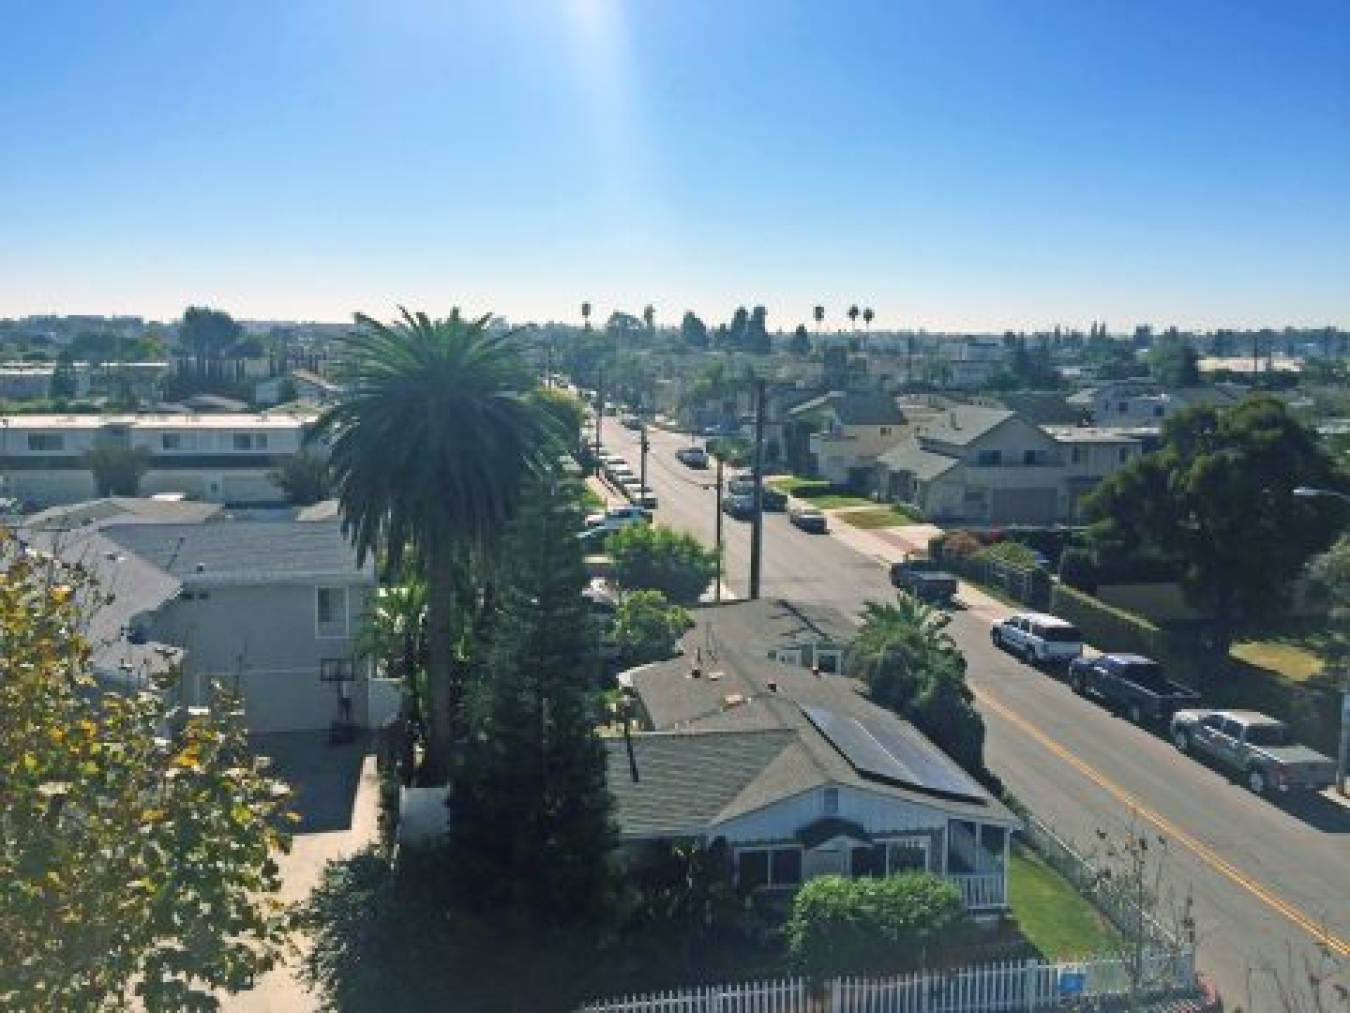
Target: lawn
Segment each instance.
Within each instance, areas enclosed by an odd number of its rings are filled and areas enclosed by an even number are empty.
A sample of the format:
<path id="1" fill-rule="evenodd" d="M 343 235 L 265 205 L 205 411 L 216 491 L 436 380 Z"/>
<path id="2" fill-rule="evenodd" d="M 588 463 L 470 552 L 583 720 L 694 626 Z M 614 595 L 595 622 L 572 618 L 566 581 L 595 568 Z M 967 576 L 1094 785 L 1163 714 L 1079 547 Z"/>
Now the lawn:
<path id="1" fill-rule="evenodd" d="M 1077 958 L 1110 952 L 1119 941 L 1119 936 L 1106 919 L 1065 880 L 1029 851 L 1017 847 L 1012 853 L 1009 877 L 1009 889 L 1012 912 L 1022 933 L 1048 960 Z"/>
<path id="2" fill-rule="evenodd" d="M 1322 668 L 1322 662 L 1314 653 L 1293 644 L 1271 641 L 1247 641 L 1234 644 L 1230 651 L 1231 656 L 1255 667 L 1271 671 L 1293 682 L 1303 682 L 1319 674 Z"/>
<path id="3" fill-rule="evenodd" d="M 874 506 L 874 501 L 866 497 L 835 492 L 829 484 L 823 480 L 802 478 L 798 476 L 780 476 L 768 480 L 767 484 L 788 495 L 809 501 L 813 505 L 821 509 L 834 509 L 853 506 Z"/>
<path id="4" fill-rule="evenodd" d="M 915 518 L 901 508 L 889 506 L 842 513 L 837 519 L 858 528 L 869 529 L 899 526 L 916 523 Z"/>

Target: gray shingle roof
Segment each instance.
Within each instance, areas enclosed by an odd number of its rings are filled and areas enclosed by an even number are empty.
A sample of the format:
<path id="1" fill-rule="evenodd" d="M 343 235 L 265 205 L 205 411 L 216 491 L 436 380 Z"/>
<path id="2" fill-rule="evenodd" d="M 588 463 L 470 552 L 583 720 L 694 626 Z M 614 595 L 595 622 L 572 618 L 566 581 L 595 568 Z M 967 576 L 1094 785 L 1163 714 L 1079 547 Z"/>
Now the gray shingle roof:
<path id="1" fill-rule="evenodd" d="M 909 472 L 919 481 L 930 481 L 944 474 L 961 463 L 958 458 L 951 457 L 922 449 L 915 439 L 890 450 L 880 456 L 877 460 L 891 472 Z"/>
<path id="2" fill-rule="evenodd" d="M 792 409 L 788 414 L 805 415 L 827 407 L 832 410 L 842 425 L 904 425 L 905 416 L 890 395 L 876 392 L 833 392 L 809 400 Z"/>
<path id="3" fill-rule="evenodd" d="M 373 576 L 373 562 L 367 559 L 364 567 L 357 568 L 355 551 L 343 535 L 338 522 L 314 521 L 236 521 L 227 523 L 199 525 L 169 524 L 137 525 L 114 525 L 103 529 L 106 536 L 175 577 L 192 584 L 253 583 L 292 578 L 328 578 L 341 579 Z"/>
<path id="4" fill-rule="evenodd" d="M 851 643 L 856 634 L 857 624 L 844 613 L 825 605 L 787 601 L 783 599 L 759 599 L 728 602 L 719 606 L 695 609 L 691 614 L 697 626 L 686 638 L 691 645 L 701 645 L 708 636 L 746 648 L 756 646 L 789 648 L 807 642 L 841 644 Z"/>
<path id="5" fill-rule="evenodd" d="M 770 729 L 752 732 L 738 731 L 688 733 L 644 733 L 631 737 L 638 780 L 634 780 L 625 742 L 622 738 L 606 738 L 608 787 L 615 802 L 615 815 L 623 836 L 629 839 L 698 837 L 717 821 L 720 814 L 796 740 L 792 730 Z"/>
<path id="6" fill-rule="evenodd" d="M 732 778 L 739 787 L 708 827 L 826 785 L 845 785 L 954 814 L 1012 823 L 1016 820 L 999 802 L 981 791 L 981 801 L 961 801 L 863 777 L 806 718 L 799 705 L 815 706 L 883 725 L 894 722 L 918 737 L 919 732 L 890 712 L 870 702 L 858 681 L 842 676 L 814 675 L 808 670 L 755 657 L 732 648 L 721 647 L 715 658 L 705 657 L 701 677 L 691 678 L 692 658 L 684 657 L 632 671 L 629 678 L 657 732 L 681 732 L 692 742 L 704 734 L 735 732 L 748 735 L 774 730 L 790 730 L 793 740 L 778 751 L 752 779 Z M 723 779 L 716 764 L 697 769 L 697 776 L 709 782 Z M 658 784 L 653 784 L 650 806 L 662 806 Z M 725 796 L 733 785 L 725 784 L 719 792 Z"/>
<path id="7" fill-rule="evenodd" d="M 110 523 L 132 523 L 139 520 L 154 523 L 172 522 L 195 523 L 208 520 L 220 514 L 223 509 L 220 504 L 135 497 L 108 497 L 83 502 L 53 507 L 32 515 L 25 520 L 24 525 L 32 529 L 49 528 L 67 529 L 89 525 L 106 525 Z"/>
<path id="8" fill-rule="evenodd" d="M 1009 410 L 970 405 L 959 405 L 932 417 L 918 429 L 921 436 L 945 443 L 957 445 L 966 445 L 983 436 L 1013 417 L 1015 413 Z"/>

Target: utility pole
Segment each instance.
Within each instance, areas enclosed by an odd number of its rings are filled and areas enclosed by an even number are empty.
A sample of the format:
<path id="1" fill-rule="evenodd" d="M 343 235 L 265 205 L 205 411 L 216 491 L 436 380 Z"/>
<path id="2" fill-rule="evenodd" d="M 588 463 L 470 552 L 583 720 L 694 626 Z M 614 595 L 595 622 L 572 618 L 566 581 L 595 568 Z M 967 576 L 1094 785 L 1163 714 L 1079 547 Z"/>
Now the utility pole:
<path id="1" fill-rule="evenodd" d="M 755 438 L 753 460 L 753 502 L 749 588 L 749 598 L 754 601 L 760 597 L 763 539 L 763 451 L 766 404 L 766 380 L 761 377 L 756 379 L 756 399 Z"/>
<path id="2" fill-rule="evenodd" d="M 605 406 L 604 375 L 603 363 L 598 365 L 596 397 L 596 419 L 594 441 L 594 455 L 596 459 L 597 474 L 599 470 L 599 453 L 601 449 L 602 424 Z"/>
<path id="3" fill-rule="evenodd" d="M 715 502 L 715 547 L 717 555 L 717 571 L 714 592 L 714 603 L 721 603 L 724 568 L 723 559 L 723 472 L 724 464 L 722 458 L 718 455 L 716 469 Z"/>
<path id="4" fill-rule="evenodd" d="M 647 469 L 649 446 L 648 432 L 645 419 L 641 419 L 639 440 L 640 452 L 640 488 L 645 492 L 647 485 Z"/>

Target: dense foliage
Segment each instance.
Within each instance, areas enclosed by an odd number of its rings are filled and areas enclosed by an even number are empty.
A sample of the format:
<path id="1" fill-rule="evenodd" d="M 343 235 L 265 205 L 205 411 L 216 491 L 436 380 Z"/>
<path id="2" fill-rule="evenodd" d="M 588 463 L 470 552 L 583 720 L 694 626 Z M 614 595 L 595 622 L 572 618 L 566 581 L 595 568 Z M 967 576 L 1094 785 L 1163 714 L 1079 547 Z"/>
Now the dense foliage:
<path id="1" fill-rule="evenodd" d="M 617 531 L 608 537 L 607 551 L 612 561 L 614 581 L 626 590 L 658 590 L 670 601 L 683 604 L 695 603 L 717 575 L 717 551 L 705 547 L 698 539 L 670 528 L 656 525 L 636 524 Z"/>
<path id="2" fill-rule="evenodd" d="M 0 1008 L 33 1011 L 124 1009 L 133 994 L 147 1010 L 215 1009 L 214 990 L 241 990 L 277 960 L 286 935 L 286 919 L 272 896 L 280 884 L 276 855 L 288 842 L 280 826 L 288 791 L 257 767 L 230 699 L 174 718 L 164 697 L 172 678 L 139 693 L 97 692 L 91 678 L 91 647 L 79 634 L 83 610 L 104 604 L 106 597 L 76 570 L 58 574 L 17 553 L 9 535 L 0 534 L 7 572 L 0 586 L 0 878 Z"/>
<path id="3" fill-rule="evenodd" d="M 957 887 L 941 878 L 925 872 L 913 872 L 881 878 L 818 877 L 807 882 L 796 894 L 786 932 L 790 954 L 800 970 L 817 977 L 841 974 L 876 974 L 909 971 L 927 966 L 939 952 L 960 942 L 971 926 Z"/>
<path id="4" fill-rule="evenodd" d="M 1281 401 L 1261 396 L 1224 410 L 1198 406 L 1176 415 L 1165 424 L 1161 449 L 1137 459 L 1105 481 L 1085 501 L 1093 550 L 1104 567 L 1142 556 L 1174 563 L 1190 600 L 1209 616 L 1211 649 L 1225 657 L 1237 626 L 1243 619 L 1269 614 L 1285 587 L 1314 553 L 1329 547 L 1344 507 L 1332 501 L 1299 499 L 1291 494 L 1297 486 L 1340 488 L 1347 484 L 1315 433 L 1291 416 Z"/>
<path id="5" fill-rule="evenodd" d="M 84 456 L 84 462 L 92 473 L 98 496 L 138 496 L 140 481 L 150 466 L 150 453 L 145 447 L 132 447 L 106 440 L 99 440 Z"/>
<path id="6" fill-rule="evenodd" d="M 312 450 L 303 448 L 299 453 L 287 457 L 275 471 L 269 473 L 269 479 L 285 493 L 288 503 L 298 506 L 312 505 L 328 497 L 331 485 L 330 475 L 327 460 Z"/>
<path id="7" fill-rule="evenodd" d="M 609 635 L 619 659 L 624 666 L 633 666 L 669 658 L 674 655 L 680 638 L 694 623 L 685 608 L 670 603 L 660 591 L 648 589 L 626 593 L 621 597 L 616 611 L 614 623 Z"/>

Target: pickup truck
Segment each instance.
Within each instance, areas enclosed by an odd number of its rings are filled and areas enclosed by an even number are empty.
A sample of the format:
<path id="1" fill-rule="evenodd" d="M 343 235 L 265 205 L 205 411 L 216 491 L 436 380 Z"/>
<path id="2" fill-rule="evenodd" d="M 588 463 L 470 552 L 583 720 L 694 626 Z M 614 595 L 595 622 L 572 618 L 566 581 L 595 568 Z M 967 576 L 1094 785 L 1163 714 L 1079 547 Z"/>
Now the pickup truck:
<path id="1" fill-rule="evenodd" d="M 1263 795 L 1273 788 L 1283 792 L 1294 790 L 1320 791 L 1334 783 L 1336 766 L 1333 760 L 1307 747 L 1291 742 L 1286 726 L 1282 722 L 1255 711 L 1180 710 L 1172 716 L 1171 735 L 1177 750 L 1205 757 L 1242 775 L 1253 794 Z"/>
<path id="2" fill-rule="evenodd" d="M 1068 677 L 1070 686 L 1077 694 L 1096 696 L 1112 709 L 1127 716 L 1132 723 L 1143 724 L 1146 720 L 1164 725 L 1176 711 L 1199 704 L 1201 698 L 1194 691 L 1166 679 L 1159 663 L 1141 656 L 1129 654 L 1104 654 L 1093 658 L 1079 658 L 1070 662 Z"/>
<path id="3" fill-rule="evenodd" d="M 910 557 L 902 561 L 893 563 L 890 568 L 890 580 L 893 585 L 925 602 L 945 606 L 950 606 L 958 588 L 958 579 L 951 574 L 941 570 L 932 560 Z"/>

